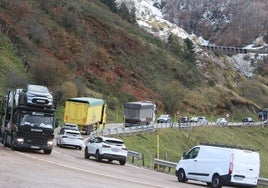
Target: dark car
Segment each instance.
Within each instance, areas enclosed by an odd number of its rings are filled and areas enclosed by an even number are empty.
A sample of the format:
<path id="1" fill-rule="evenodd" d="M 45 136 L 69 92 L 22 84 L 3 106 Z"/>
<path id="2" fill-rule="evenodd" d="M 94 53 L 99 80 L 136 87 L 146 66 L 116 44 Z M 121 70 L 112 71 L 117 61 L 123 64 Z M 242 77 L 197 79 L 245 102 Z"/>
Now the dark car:
<path id="1" fill-rule="evenodd" d="M 188 121 L 188 117 L 180 117 L 180 122 L 183 123 L 187 123 Z"/>

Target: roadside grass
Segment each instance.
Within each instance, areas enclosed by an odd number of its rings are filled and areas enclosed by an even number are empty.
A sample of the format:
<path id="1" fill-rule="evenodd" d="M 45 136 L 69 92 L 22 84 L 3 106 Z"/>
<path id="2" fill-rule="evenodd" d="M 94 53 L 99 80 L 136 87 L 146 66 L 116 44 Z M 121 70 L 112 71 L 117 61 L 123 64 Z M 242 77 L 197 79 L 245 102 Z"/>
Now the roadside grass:
<path id="1" fill-rule="evenodd" d="M 157 156 L 157 135 L 159 135 L 159 158 L 165 160 L 174 162 L 178 162 L 181 157 L 183 152 L 188 150 L 195 145 L 201 142 L 206 142 L 213 143 L 230 145 L 257 150 L 259 150 L 260 154 L 261 162 L 261 166 L 260 177 L 268 178 L 268 157 L 267 159 L 268 151 L 268 127 L 220 127 L 197 127 L 190 130 L 180 130 L 176 128 L 172 128 L 162 129 L 152 133 L 132 135 L 121 137 L 125 142 L 129 150 L 138 152 L 142 154 L 145 167 L 150 168 L 154 168 L 154 160 Z M 143 165 L 141 160 L 138 164 Z M 127 159 L 131 162 L 132 162 L 132 159 Z"/>

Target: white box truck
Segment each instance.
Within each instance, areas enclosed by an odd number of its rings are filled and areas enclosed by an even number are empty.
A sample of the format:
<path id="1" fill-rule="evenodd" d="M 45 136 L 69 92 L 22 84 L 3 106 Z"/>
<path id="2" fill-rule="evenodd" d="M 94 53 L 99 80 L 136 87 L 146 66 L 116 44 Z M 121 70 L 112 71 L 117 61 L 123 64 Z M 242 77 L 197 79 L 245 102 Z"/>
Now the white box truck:
<path id="1" fill-rule="evenodd" d="M 218 188 L 222 186 L 250 187 L 257 187 L 258 180 L 260 171 L 260 156 L 258 152 L 250 149 L 245 149 L 233 146 L 229 146 L 216 144 L 201 144 L 194 147 L 187 152 L 184 153 L 181 159 L 178 163 L 176 167 L 176 175 L 179 182 L 185 182 L 188 180 L 195 180 L 199 181 L 206 182 L 209 187 Z"/>

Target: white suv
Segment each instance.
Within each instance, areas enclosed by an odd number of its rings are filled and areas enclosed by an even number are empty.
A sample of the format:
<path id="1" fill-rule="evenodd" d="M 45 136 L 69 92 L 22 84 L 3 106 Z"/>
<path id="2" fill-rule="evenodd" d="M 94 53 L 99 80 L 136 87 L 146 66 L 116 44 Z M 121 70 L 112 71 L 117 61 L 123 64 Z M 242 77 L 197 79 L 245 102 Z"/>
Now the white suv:
<path id="1" fill-rule="evenodd" d="M 88 159 L 90 156 L 94 156 L 96 160 L 96 161 L 100 162 L 103 159 L 108 159 L 109 163 L 115 160 L 119 161 L 120 165 L 125 165 L 127 157 L 127 149 L 123 141 L 123 140 L 115 138 L 100 136 L 99 136 L 92 139 L 90 139 L 86 145 L 84 154 L 84 158 Z"/>
<path id="2" fill-rule="evenodd" d="M 57 146 L 62 147 L 70 146 L 73 147 L 77 148 L 81 151 L 84 146 L 84 144 L 83 139 L 80 132 L 77 130 L 71 129 L 61 128 L 58 134 L 57 141 Z"/>
<path id="3" fill-rule="evenodd" d="M 208 119 L 207 121 L 206 117 L 202 116 L 199 116 L 197 120 L 197 123 L 202 124 L 208 124 Z"/>
<path id="4" fill-rule="evenodd" d="M 164 114 L 160 115 L 161 116 L 157 119 L 157 123 L 170 123 L 171 121 L 171 116 L 166 114 Z"/>

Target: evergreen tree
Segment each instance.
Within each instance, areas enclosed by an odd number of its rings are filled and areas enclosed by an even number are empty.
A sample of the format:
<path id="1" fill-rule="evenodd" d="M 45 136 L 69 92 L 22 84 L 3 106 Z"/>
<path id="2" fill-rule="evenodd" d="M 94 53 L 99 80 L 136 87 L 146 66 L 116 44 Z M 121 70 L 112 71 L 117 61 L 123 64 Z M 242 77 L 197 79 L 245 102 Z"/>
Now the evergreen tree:
<path id="1" fill-rule="evenodd" d="M 118 10 L 117 5 L 115 0 L 101 0 L 101 2 L 109 7 L 111 11 L 117 13 Z"/>

